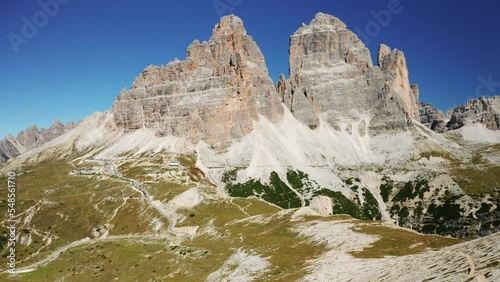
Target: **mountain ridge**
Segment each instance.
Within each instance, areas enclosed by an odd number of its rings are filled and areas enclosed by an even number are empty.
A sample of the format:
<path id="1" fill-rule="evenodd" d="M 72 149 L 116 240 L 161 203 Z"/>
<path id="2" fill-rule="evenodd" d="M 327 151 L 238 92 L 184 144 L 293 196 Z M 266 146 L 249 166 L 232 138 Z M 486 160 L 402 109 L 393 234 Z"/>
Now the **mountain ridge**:
<path id="1" fill-rule="evenodd" d="M 17 137 L 8 134 L 3 140 L 0 140 L 0 163 L 5 162 L 9 159 L 17 156 L 36 147 L 38 147 L 75 128 L 78 125 L 72 121 L 68 121 L 66 125 L 65 125 L 57 119 L 49 128 L 38 129 L 37 125 L 32 125 L 25 130 L 18 133 Z"/>
<path id="2" fill-rule="evenodd" d="M 419 92 L 418 85 L 410 83 L 404 52 L 381 43 L 377 56 L 377 65 L 373 66 L 370 52 L 357 36 L 337 17 L 318 12 L 309 25 L 303 24 L 290 38 L 290 57 L 288 80 L 283 74 L 275 84 L 269 76 L 264 57 L 255 41 L 247 34 L 242 20 L 234 15 L 226 16 L 214 27 L 212 37 L 206 42 L 193 41 L 188 48 L 185 61 L 174 60 L 164 67 L 150 65 L 134 80 L 130 90 L 122 90 L 112 106 L 116 125 L 129 131 L 144 127 L 153 128 L 159 136 L 173 135 L 186 136 L 194 143 L 203 140 L 221 151 L 228 148 L 232 142 L 240 139 L 253 130 L 252 120 L 258 120 L 259 113 L 275 122 L 284 115 L 280 104 L 284 104 L 298 120 L 313 129 L 320 125 L 320 118 L 339 130 L 339 121 L 354 120 L 367 116 L 358 126 L 361 133 L 382 131 L 393 129 L 405 130 L 415 120 L 440 133 L 461 128 L 466 123 L 478 122 L 486 125 L 487 129 L 500 130 L 500 108 L 495 97 L 473 100 L 456 108 L 445 122 L 444 116 L 427 103 L 419 104 Z M 52 135 L 37 142 L 38 146 L 64 133 L 65 129 L 57 130 L 51 127 L 50 132 L 33 133 L 38 129 L 32 128 L 20 133 L 21 142 L 14 141 L 13 137 L 6 136 L 0 145 L 0 163 L 32 148 L 33 139 L 38 135 Z M 482 107 L 493 104 L 482 113 Z M 211 105 L 202 106 L 203 102 Z M 475 108 L 469 111 L 472 104 Z"/>
<path id="3" fill-rule="evenodd" d="M 393 280 L 499 280 L 500 199 L 500 130 L 495 129 L 496 98 L 473 101 L 449 115 L 437 111 L 432 105 L 419 102 L 419 87 L 410 82 L 404 53 L 384 45 L 380 45 L 375 66 L 366 47 L 337 17 L 318 13 L 309 25 L 303 25 L 290 37 L 290 73 L 274 84 L 269 76 L 263 55 L 239 18 L 229 15 L 214 26 L 212 38 L 204 42 L 195 41 L 188 47 L 185 61 L 175 60 L 164 66 L 149 65 L 134 81 L 130 89 L 121 91 L 111 109 L 89 115 L 71 129 L 57 122 L 48 131 L 32 127 L 4 144 L 23 144 L 30 149 L 0 165 L 2 182 L 15 173 L 17 188 L 17 239 L 20 278 L 35 281 L 60 280 L 71 276 L 73 280 L 142 280 L 146 277 L 192 281 L 249 280 L 282 281 Z M 3 256 L 7 256 L 8 227 L 4 225 L 0 237 Z"/>
<path id="4" fill-rule="evenodd" d="M 377 57 L 380 61 L 374 67 L 367 47 L 339 19 L 319 12 L 309 25 L 302 25 L 290 38 L 290 72 L 288 80 L 282 75 L 276 86 L 269 77 L 263 56 L 254 40 L 247 34 L 242 21 L 235 16 L 224 16 L 213 30 L 212 38 L 205 42 L 194 41 L 189 47 L 185 61 L 175 60 L 165 66 L 149 66 L 135 79 L 131 89 L 122 91 L 109 111 L 93 115 L 81 122 L 77 128 L 9 162 L 4 169 L 20 167 L 56 157 L 111 159 L 148 154 L 181 154 L 195 156 L 196 166 L 218 187 L 220 194 L 264 197 L 268 202 L 286 207 L 285 201 L 275 197 L 275 189 L 284 189 L 292 207 L 307 206 L 317 197 L 330 197 L 336 213 L 346 213 L 362 219 L 382 219 L 407 227 L 461 237 L 471 237 L 488 234 L 499 228 L 495 225 L 481 230 L 482 220 L 475 215 L 484 203 L 470 195 L 478 192 L 491 193 L 486 214 L 496 216 L 493 211 L 497 206 L 495 148 L 480 148 L 476 143 L 489 145 L 500 140 L 498 132 L 476 123 L 440 135 L 420 123 L 419 87 L 410 83 L 404 53 L 381 44 Z M 440 212 L 447 204 L 459 208 L 459 213 L 472 218 L 468 224 L 475 225 L 473 231 L 456 229 L 455 216 L 443 222 Z M 494 186 L 483 188 L 470 187 L 469 183 L 476 176 L 478 163 L 491 172 L 489 181 Z M 446 193 L 453 193 L 453 202 L 448 201 Z M 432 216 L 431 222 L 426 221 L 426 215 Z"/>

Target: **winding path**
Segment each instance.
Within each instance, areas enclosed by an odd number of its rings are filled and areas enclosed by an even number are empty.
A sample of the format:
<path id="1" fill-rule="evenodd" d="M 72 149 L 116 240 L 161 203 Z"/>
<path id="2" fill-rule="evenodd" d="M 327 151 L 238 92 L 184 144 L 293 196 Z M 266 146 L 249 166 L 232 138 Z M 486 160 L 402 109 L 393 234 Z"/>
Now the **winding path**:
<path id="1" fill-rule="evenodd" d="M 16 269 L 16 273 L 24 273 L 33 271 L 39 267 L 47 264 L 54 260 L 62 253 L 68 249 L 87 244 L 90 244 L 101 241 L 105 241 L 127 239 L 170 239 L 170 237 L 163 235 L 150 235 L 146 234 L 134 235 L 119 235 L 109 236 L 105 236 L 94 239 L 86 238 L 73 242 L 59 248 L 45 258 L 38 261 L 27 266 Z M 109 173 L 109 174 L 130 182 L 132 189 L 142 194 L 146 200 L 149 206 L 153 208 L 169 221 L 168 231 L 176 236 L 188 236 L 193 235 L 190 233 L 177 231 L 175 230 L 176 220 L 164 212 L 164 210 L 153 203 L 149 194 L 147 191 L 141 188 L 139 182 L 136 180 L 125 177 L 119 172 L 116 166 L 113 162 L 106 160 L 97 160 L 105 163 L 106 169 Z M 113 218 L 115 216 L 119 208 L 122 207 L 126 202 L 125 198 L 124 201 L 117 210 L 116 208 Z M 48 247 L 47 243 L 44 247 Z M 8 273 L 5 271 L 1 273 Z"/>
<path id="2" fill-rule="evenodd" d="M 173 234 L 179 236 L 188 236 L 192 233 L 185 232 L 175 231 L 176 220 L 172 216 L 165 213 L 164 210 L 153 203 L 149 194 L 145 189 L 140 188 L 140 182 L 134 179 L 128 178 L 122 175 L 118 170 L 116 166 L 113 162 L 106 160 L 99 160 L 104 162 L 108 171 L 112 175 L 128 181 L 130 182 L 133 190 L 142 193 L 148 204 L 148 205 L 156 210 L 165 218 L 169 221 L 168 231 Z"/>

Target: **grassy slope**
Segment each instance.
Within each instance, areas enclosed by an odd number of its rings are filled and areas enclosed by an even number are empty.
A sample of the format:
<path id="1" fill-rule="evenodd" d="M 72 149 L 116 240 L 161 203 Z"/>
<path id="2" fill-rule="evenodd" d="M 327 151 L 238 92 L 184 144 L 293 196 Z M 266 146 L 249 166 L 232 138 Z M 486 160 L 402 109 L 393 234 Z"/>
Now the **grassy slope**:
<path id="1" fill-rule="evenodd" d="M 200 226 L 197 236 L 182 241 L 152 240 L 123 240 L 97 243 L 70 249 L 53 262 L 31 273 L 21 274 L 22 281 L 52 281 L 64 276 L 71 281 L 109 281 L 116 277 L 120 281 L 155 281 L 204 281 L 208 275 L 221 267 L 228 258 L 240 248 L 268 260 L 273 265 L 261 279 L 271 281 L 294 281 L 304 276 L 307 264 L 325 252 L 325 245 L 310 242 L 293 231 L 294 227 L 304 222 L 319 220 L 345 220 L 347 216 L 318 217 L 308 216 L 291 222 L 290 213 L 283 213 L 280 208 L 253 198 L 246 199 L 215 200 L 202 203 L 194 209 L 179 211 L 186 219 L 177 226 Z M 154 233 L 150 221 L 158 215 L 130 190 L 128 183 L 117 179 L 101 179 L 97 176 L 89 177 L 68 175 L 71 168 L 66 162 L 38 165 L 33 172 L 19 177 L 18 210 L 25 210 L 36 203 L 35 199 L 46 199 L 48 203 L 43 205 L 28 227 L 58 236 L 49 247 L 31 261 L 43 258 L 58 246 L 89 236 L 91 228 L 106 223 L 116 208 L 123 203 L 123 198 L 131 196 L 110 223 L 114 226 L 109 235 Z M 423 251 L 428 248 L 439 248 L 460 241 L 421 235 L 358 221 L 357 231 L 380 236 L 380 241 L 353 256 L 365 258 L 374 258 L 389 255 L 405 255 Z M 177 184 L 164 184 L 150 185 L 152 195 L 162 199 L 170 199 L 190 187 Z M 41 239 L 34 236 L 39 242 L 25 248 L 32 252 L 42 245 Z M 273 218 L 267 221 L 249 220 L 245 219 L 259 216 Z M 21 258 L 24 250 L 20 248 Z M 63 214 L 62 219 L 57 213 Z M 421 243 L 415 247 L 409 247 Z"/>
<path id="2" fill-rule="evenodd" d="M 59 247 L 74 241 L 91 236 L 91 230 L 107 223 L 117 209 L 123 202 L 123 198 L 129 198 L 110 223 L 114 225 L 109 235 L 152 232 L 151 220 L 158 216 L 156 211 L 148 207 L 144 200 L 140 200 L 138 193 L 133 192 L 127 182 L 114 178 L 102 178 L 102 176 L 91 176 L 69 175 L 72 168 L 67 162 L 53 162 L 40 164 L 35 167 L 26 168 L 25 171 L 33 171 L 17 177 L 16 181 L 18 186 L 16 206 L 17 214 L 27 210 L 39 203 L 29 224 L 17 224 L 18 232 L 21 228 L 26 234 L 31 233 L 33 241 L 29 246 L 21 246 L 17 247 L 18 262 L 22 261 L 31 254 L 40 249 L 40 254 L 19 265 L 23 265 L 38 259 L 50 253 Z M 36 235 L 34 231 L 52 237 L 52 243 L 46 247 L 42 248 L 46 243 L 41 236 Z M 2 212 L 6 212 L 6 198 L 2 197 L 0 205 Z M 1 227 L 4 237 L 7 229 Z M 20 217 L 24 221 L 27 215 L 25 214 Z M 7 254 L 5 248 L 1 255 Z"/>
<path id="3" fill-rule="evenodd" d="M 359 252 L 352 253 L 353 256 L 359 258 L 381 258 L 387 256 L 400 256 L 413 254 L 422 252 L 428 249 L 436 250 L 448 246 L 464 242 L 464 240 L 438 236 L 421 234 L 407 230 L 372 224 L 361 224 L 353 229 L 354 231 L 366 234 L 379 236 L 379 240 L 372 244 L 372 246 L 366 248 Z"/>

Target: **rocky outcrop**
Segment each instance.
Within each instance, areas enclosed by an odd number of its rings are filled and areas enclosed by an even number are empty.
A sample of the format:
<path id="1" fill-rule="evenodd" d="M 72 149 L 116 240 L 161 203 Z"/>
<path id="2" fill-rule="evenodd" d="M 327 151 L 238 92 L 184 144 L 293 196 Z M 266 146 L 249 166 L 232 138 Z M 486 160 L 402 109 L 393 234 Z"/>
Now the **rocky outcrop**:
<path id="1" fill-rule="evenodd" d="M 385 45 L 381 45 L 378 56 L 379 60 L 378 66 L 373 66 L 369 50 L 357 36 L 347 28 L 345 24 L 337 18 L 319 12 L 309 25 L 302 25 L 290 38 L 290 45 L 289 78 L 286 82 L 283 75 L 277 85 L 277 90 L 282 100 L 298 120 L 312 128 L 318 127 L 321 119 L 335 128 L 339 128 L 346 122 L 364 120 L 360 124 L 362 132 L 366 131 L 366 126 L 375 129 L 384 129 L 405 128 L 410 124 L 412 118 L 418 118 L 418 88 L 410 85 L 406 63 L 403 53 L 397 50 L 392 51 Z"/>
<path id="2" fill-rule="evenodd" d="M 418 101 L 419 97 L 419 90 L 417 85 L 410 85 L 408 70 L 404 53 L 396 49 L 392 50 L 386 45 L 382 44 L 379 48 L 378 57 L 378 65 L 384 73 L 386 82 L 389 86 L 389 97 L 397 100 L 400 105 L 402 105 L 406 113 L 413 119 L 418 119 L 419 115 L 419 105 Z"/>
<path id="3" fill-rule="evenodd" d="M 453 108 L 449 108 L 444 114 L 445 119 L 449 120 L 453 114 L 454 110 Z"/>
<path id="4" fill-rule="evenodd" d="M 230 143 L 243 137 L 253 129 L 253 123 L 261 115 L 274 122 L 282 116 L 283 108 L 269 76 L 262 53 L 252 37 L 248 36 L 240 18 L 231 15 L 223 17 L 215 27 L 211 38 L 206 42 L 194 41 L 188 48 L 185 61 L 176 60 L 164 66 L 149 66 L 136 78 L 130 91 L 123 90 L 115 102 L 112 110 L 117 126 L 127 131 L 145 127 L 154 129 L 159 136 L 168 135 L 185 136 L 193 142 L 203 141 L 211 145 L 216 149 L 224 149 Z"/>
<path id="5" fill-rule="evenodd" d="M 7 135 L 4 140 L 0 140 L 0 163 L 6 162 L 9 159 L 19 155 L 21 153 L 19 149 L 19 145 L 16 139 L 11 135 Z"/>
<path id="6" fill-rule="evenodd" d="M 28 149 L 34 146 L 36 143 L 39 137 L 40 133 L 40 131 L 36 125 L 34 125 L 21 132 L 17 135 L 17 140 L 20 145 L 24 148 Z"/>
<path id="7" fill-rule="evenodd" d="M 328 216 L 333 214 L 333 203 L 331 198 L 326 196 L 316 196 L 311 200 L 310 207 L 312 209 L 318 213 L 323 216 Z"/>
<path id="8" fill-rule="evenodd" d="M 477 99 L 468 100 L 466 104 L 458 106 L 453 112 L 449 121 L 446 126 L 449 130 L 457 129 L 467 124 L 478 123 L 484 124 L 488 129 L 495 130 L 500 130 L 500 96 L 495 96 L 488 98 L 482 96 Z"/>
<path id="9" fill-rule="evenodd" d="M 446 118 L 442 111 L 435 108 L 433 104 L 421 102 L 420 105 L 420 122 L 427 127 L 437 132 L 442 133 L 447 130 L 446 125 Z"/>
<path id="10" fill-rule="evenodd" d="M 444 113 L 436 109 L 432 104 L 426 103 L 420 103 L 420 122 L 431 129 L 439 133 L 442 133 L 451 130 L 458 129 L 468 124 L 481 123 L 491 130 L 500 130 L 500 96 L 495 96 L 488 98 L 482 96 L 476 99 L 469 99 L 466 104 L 457 106 L 455 109 L 449 109 Z"/>
<path id="11" fill-rule="evenodd" d="M 416 119 L 434 131 L 441 132 L 461 127 L 467 122 L 482 122 L 492 129 L 499 129 L 498 106 L 497 100 L 480 98 L 445 115 L 430 104 L 419 102 L 419 85 L 411 84 L 404 53 L 383 44 L 379 47 L 376 67 L 372 63 L 370 52 L 360 39 L 338 18 L 318 12 L 309 25 L 304 24 L 290 37 L 289 54 L 289 77 L 281 75 L 274 89 L 262 53 L 252 38 L 248 36 L 241 20 L 235 16 L 226 16 L 215 26 L 211 39 L 202 43 L 196 40 L 188 47 L 186 60 L 182 61 L 176 59 L 165 66 L 149 66 L 136 78 L 130 90 L 122 90 L 112 108 L 116 125 L 127 132 L 142 128 L 152 128 L 158 136 L 173 135 L 186 137 L 194 143 L 204 141 L 217 150 L 222 150 L 252 131 L 254 121 L 258 120 L 260 115 L 277 122 L 283 114 L 282 103 L 286 106 L 300 122 L 314 129 L 324 122 L 337 129 L 356 130 L 362 135 L 369 131 L 375 132 L 393 129 L 405 129 Z M 33 137 L 27 131 L 25 139 L 30 141 Z"/>
<path id="12" fill-rule="evenodd" d="M 67 130 L 66 126 L 61 122 L 60 121 L 56 121 L 55 123 L 51 125 L 48 129 L 42 128 L 40 132 L 39 137 L 37 141 L 33 146 L 39 146 L 48 142 L 52 140 L 65 133 Z M 73 125 L 69 124 L 71 125 L 69 126 L 75 126 Z"/>
<path id="13" fill-rule="evenodd" d="M 68 131 L 76 127 L 76 123 L 69 121 L 66 126 L 59 121 L 55 121 L 48 129 L 43 128 L 40 130 L 34 125 L 19 133 L 15 139 L 12 135 L 6 136 L 4 140 L 0 140 L 0 163 L 17 156 L 24 152 L 36 147 L 38 147 L 62 135 Z"/>

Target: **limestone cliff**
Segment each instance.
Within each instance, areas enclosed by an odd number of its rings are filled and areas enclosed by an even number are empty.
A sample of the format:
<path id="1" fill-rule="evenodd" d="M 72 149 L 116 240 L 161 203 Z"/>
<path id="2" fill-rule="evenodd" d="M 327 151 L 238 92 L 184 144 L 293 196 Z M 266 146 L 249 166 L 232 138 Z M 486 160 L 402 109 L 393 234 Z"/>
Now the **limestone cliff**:
<path id="1" fill-rule="evenodd" d="M 441 133 L 445 132 L 447 129 L 446 127 L 445 116 L 442 111 L 438 110 L 432 104 L 428 103 L 423 103 L 423 101 L 420 105 L 420 122 L 432 130 Z"/>
<path id="2" fill-rule="evenodd" d="M 418 118 L 418 87 L 410 85 L 406 63 L 403 53 L 396 50 L 392 51 L 385 45 L 381 45 L 378 56 L 379 60 L 378 66 L 373 66 L 369 50 L 357 36 L 347 28 L 345 24 L 337 18 L 319 12 L 309 25 L 302 25 L 290 38 L 289 80 L 285 80 L 283 75 L 277 85 L 278 92 L 286 106 L 291 110 L 297 119 L 312 128 L 318 127 L 321 119 L 336 128 L 347 121 L 363 120 L 358 129 L 363 132 L 369 127 L 373 129 L 404 129 L 410 124 L 412 118 Z"/>
<path id="3" fill-rule="evenodd" d="M 461 128 L 466 125 L 470 125 L 476 123 L 484 124 L 489 130 L 500 130 L 500 96 L 494 96 L 487 98 L 483 96 L 476 99 L 469 99 L 466 104 L 460 105 L 453 109 L 449 109 L 445 114 L 434 108 L 433 104 L 425 103 L 420 103 L 420 122 L 433 130 L 440 133 Z"/>
<path id="4" fill-rule="evenodd" d="M 485 124 L 488 129 L 495 130 L 500 130 L 500 96 L 495 96 L 488 98 L 482 96 L 477 99 L 468 100 L 465 105 L 461 105 L 455 108 L 447 125 L 450 130 L 457 129 L 467 124 L 478 123 Z"/>
<path id="5" fill-rule="evenodd" d="M 129 131 L 144 127 L 154 129 L 158 135 L 174 135 L 187 137 L 194 143 L 203 141 L 219 149 L 224 149 L 230 143 L 241 138 L 253 130 L 253 123 L 261 115 L 275 122 L 283 115 L 283 108 L 269 76 L 263 55 L 254 40 L 247 33 L 240 18 L 231 15 L 223 17 L 215 27 L 211 38 L 206 42 L 195 41 L 189 46 L 185 61 L 176 60 L 164 66 L 149 66 L 135 80 L 130 91 L 122 90 L 112 109 L 117 126 Z"/>
<path id="6" fill-rule="evenodd" d="M 383 72 L 384 73 L 386 82 L 389 86 L 389 97 L 396 99 L 410 117 L 417 120 L 419 116 L 419 105 L 418 101 L 419 97 L 419 90 L 417 85 L 410 85 L 408 69 L 406 64 L 406 60 L 403 52 L 396 49 L 392 50 L 386 45 L 382 44 L 379 48 L 378 57 L 378 65 Z"/>

